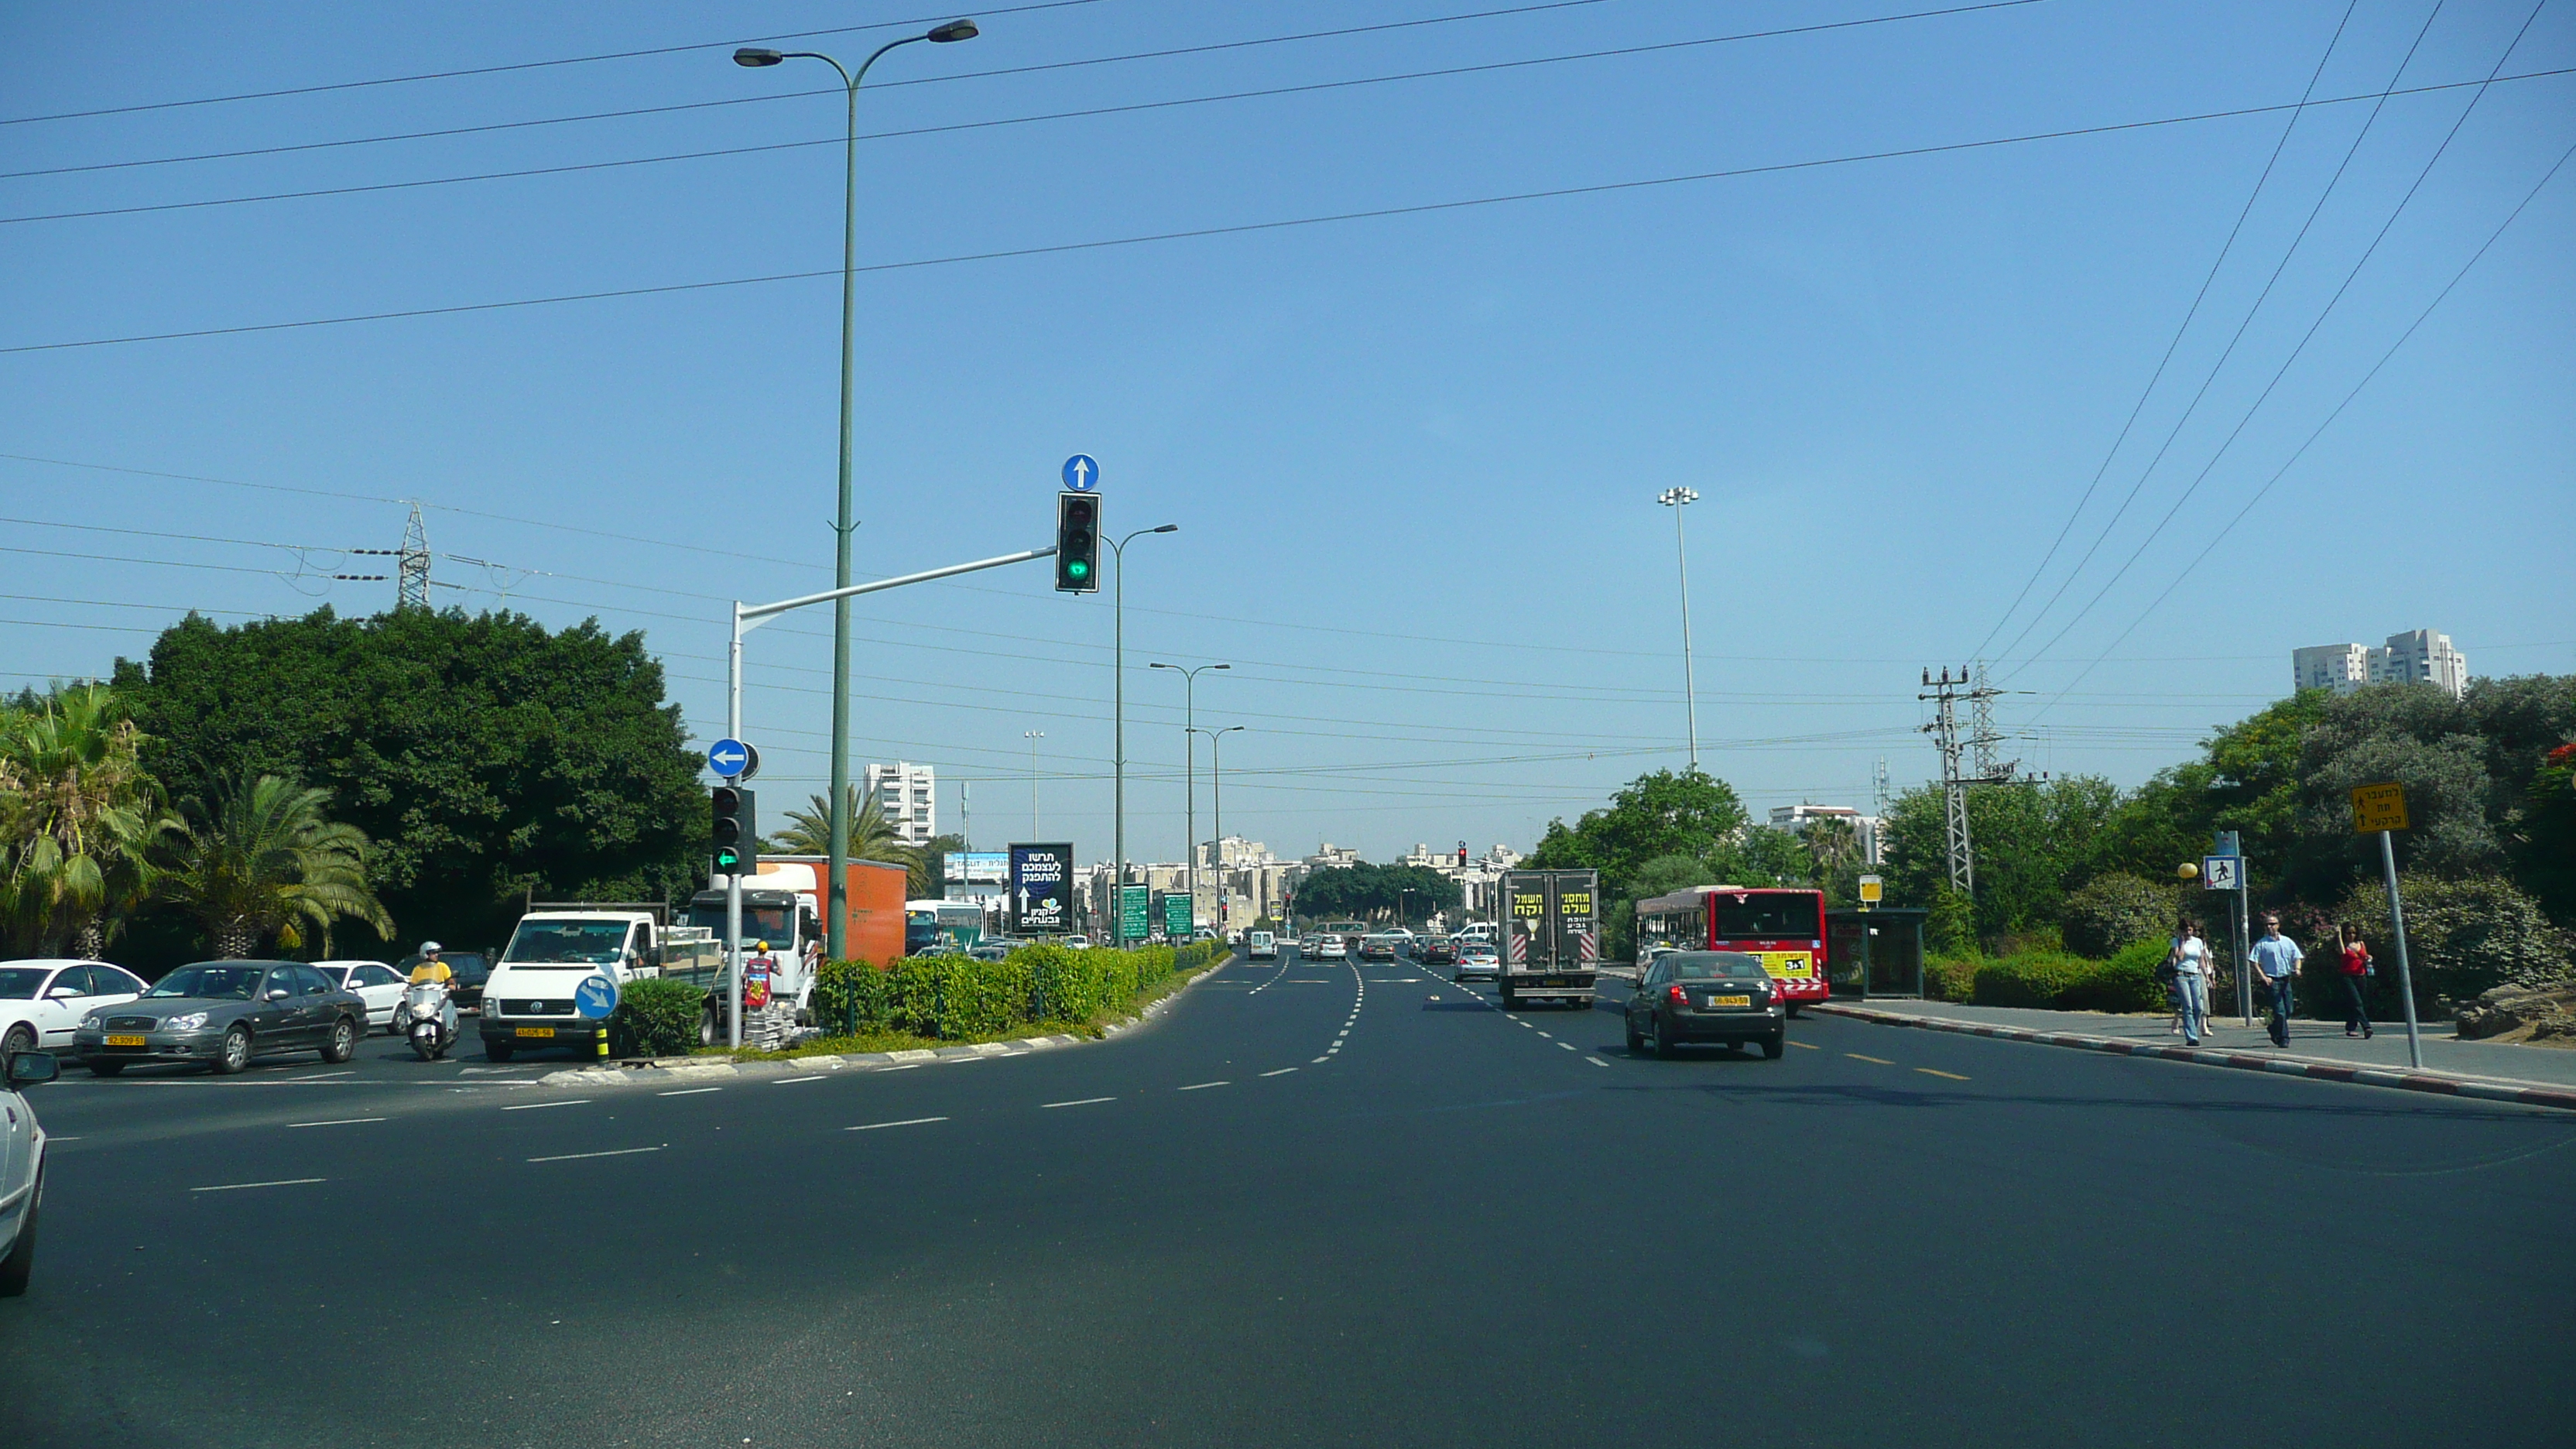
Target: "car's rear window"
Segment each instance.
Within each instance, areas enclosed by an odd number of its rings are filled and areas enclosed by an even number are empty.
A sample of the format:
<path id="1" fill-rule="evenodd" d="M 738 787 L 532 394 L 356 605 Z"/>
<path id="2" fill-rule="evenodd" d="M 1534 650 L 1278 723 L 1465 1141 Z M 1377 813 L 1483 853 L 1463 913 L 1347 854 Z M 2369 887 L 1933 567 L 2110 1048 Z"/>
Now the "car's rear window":
<path id="1" fill-rule="evenodd" d="M 1673 953 L 1666 963 L 1673 978 L 1682 980 L 1762 979 L 1766 974 L 1759 958 L 1745 953 Z"/>

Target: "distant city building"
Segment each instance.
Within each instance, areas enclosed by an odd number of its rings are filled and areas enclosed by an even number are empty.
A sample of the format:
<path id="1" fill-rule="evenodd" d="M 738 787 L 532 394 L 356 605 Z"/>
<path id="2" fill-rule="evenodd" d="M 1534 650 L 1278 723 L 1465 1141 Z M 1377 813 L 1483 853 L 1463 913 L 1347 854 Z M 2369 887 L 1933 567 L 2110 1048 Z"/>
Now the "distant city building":
<path id="1" fill-rule="evenodd" d="M 925 845 L 938 833 L 935 798 L 936 786 L 934 766 L 898 762 L 891 765 L 870 763 L 865 767 L 863 789 L 875 801 L 896 835 L 908 845 Z"/>
<path id="2" fill-rule="evenodd" d="M 1821 819 L 1834 819 L 1849 822 L 1853 828 L 1862 861 L 1871 866 L 1883 865 L 1881 819 L 1860 813 L 1856 808 L 1801 803 L 1793 806 L 1772 807 L 1768 821 L 1771 827 L 1802 835 L 1811 823 Z"/>
<path id="3" fill-rule="evenodd" d="M 2305 647 L 2293 650 L 2294 689 L 2326 689 L 2344 695 L 2371 683 L 2406 682 L 2433 684 L 2456 698 L 2464 692 L 2469 675 L 2464 654 L 2454 647 L 2449 637 L 2430 630 L 2416 630 L 2389 636 L 2384 646 L 2374 647 L 2353 643 Z"/>

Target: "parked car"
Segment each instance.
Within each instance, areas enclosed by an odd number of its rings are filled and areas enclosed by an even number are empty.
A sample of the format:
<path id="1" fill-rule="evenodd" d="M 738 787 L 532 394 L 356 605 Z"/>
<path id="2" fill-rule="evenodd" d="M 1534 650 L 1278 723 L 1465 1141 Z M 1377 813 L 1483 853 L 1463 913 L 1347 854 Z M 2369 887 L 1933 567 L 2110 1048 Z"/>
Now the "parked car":
<path id="1" fill-rule="evenodd" d="M 1012 948 L 1009 944 L 998 942 L 982 942 L 968 949 L 967 954 L 970 959 L 983 962 L 1000 962 L 1006 960 Z"/>
<path id="2" fill-rule="evenodd" d="M 47 1138 L 22 1093 L 29 1087 L 54 1079 L 60 1071 L 57 1057 L 39 1050 L 0 1050 L 0 1297 L 22 1296 L 28 1288 L 37 1241 L 38 1217 L 42 1199 Z"/>
<path id="3" fill-rule="evenodd" d="M 69 1050 L 80 1016 L 91 1007 L 131 1001 L 144 991 L 144 984 L 131 973 L 108 963 L 82 959 L 28 959 L 0 963 L 0 1054 L 37 1050 Z"/>
<path id="4" fill-rule="evenodd" d="M 394 1009 L 400 1004 L 408 979 L 386 963 L 369 960 L 317 961 L 313 967 L 335 986 L 354 992 L 365 1002 L 369 1027 L 392 1030 Z"/>
<path id="5" fill-rule="evenodd" d="M 1629 1053 L 1640 1053 L 1650 1040 L 1657 1057 L 1670 1058 L 1680 1045 L 1693 1042 L 1760 1043 L 1766 1058 L 1777 1059 L 1785 1054 L 1784 1008 L 1759 957 L 1742 952 L 1676 951 L 1660 955 L 1650 962 L 1626 1006 L 1626 1040 Z"/>
<path id="6" fill-rule="evenodd" d="M 1088 949 L 1092 944 L 1085 935 L 1073 934 L 1064 937 L 1062 943 L 1066 948 L 1077 950 Z"/>
<path id="7" fill-rule="evenodd" d="M 491 953 L 442 950 L 440 958 L 452 971 L 450 986 L 452 999 L 460 1010 L 479 1010 L 493 969 Z M 394 970 L 407 980 L 410 973 L 424 958 L 415 952 L 396 963 Z"/>
<path id="8" fill-rule="evenodd" d="M 240 1072 L 258 1056 L 316 1049 L 326 1063 L 348 1062 L 367 1026 L 366 1004 L 356 993 L 336 987 L 310 964 L 228 959 L 178 967 L 133 1001 L 90 1009 L 75 1028 L 73 1051 L 95 1076 L 114 1076 L 137 1062 L 201 1063 L 220 1075 Z"/>
<path id="9" fill-rule="evenodd" d="M 1490 941 L 1472 940 L 1460 944 L 1457 948 L 1452 980 L 1462 983 L 1472 979 L 1497 980 L 1499 975 L 1499 955 Z"/>

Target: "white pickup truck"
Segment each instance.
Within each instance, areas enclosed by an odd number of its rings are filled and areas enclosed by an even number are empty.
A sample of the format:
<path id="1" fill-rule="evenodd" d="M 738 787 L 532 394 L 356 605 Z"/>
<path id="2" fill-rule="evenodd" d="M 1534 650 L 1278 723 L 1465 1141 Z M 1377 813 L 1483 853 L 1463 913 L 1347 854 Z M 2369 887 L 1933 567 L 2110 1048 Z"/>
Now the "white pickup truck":
<path id="1" fill-rule="evenodd" d="M 537 905 L 520 920 L 484 988 L 480 1033 L 488 1060 L 507 1063 L 518 1050 L 573 1046 L 586 1058 L 606 1054 L 605 1023 L 580 1016 L 575 1007 L 575 993 L 582 981 L 595 974 L 611 976 L 621 987 L 640 976 L 660 973 L 662 944 L 657 938 L 667 911 L 658 905 Z"/>

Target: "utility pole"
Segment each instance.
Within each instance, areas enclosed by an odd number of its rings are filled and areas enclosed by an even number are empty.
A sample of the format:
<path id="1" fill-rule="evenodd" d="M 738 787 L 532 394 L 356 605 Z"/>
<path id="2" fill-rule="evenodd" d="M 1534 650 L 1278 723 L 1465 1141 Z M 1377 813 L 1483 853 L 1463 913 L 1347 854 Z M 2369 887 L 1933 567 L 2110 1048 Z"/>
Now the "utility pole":
<path id="1" fill-rule="evenodd" d="M 1993 724 L 1991 701 L 2002 693 L 1986 682 L 1984 666 L 1962 666 L 1956 675 L 1945 665 L 1936 679 L 1928 668 L 1922 672 L 1922 688 L 1917 699 L 1936 703 L 1935 720 L 1921 728 L 1934 736 L 1941 755 L 1949 886 L 1973 899 L 1975 891 L 1974 858 L 1967 808 L 1969 786 L 2036 782 L 2047 777 L 2020 775 L 2018 761 L 1998 761 L 1995 750 L 2002 737 Z M 1957 705 L 1962 698 L 1971 704 L 1972 731 L 1964 740 L 1960 734 Z M 1963 755 L 1973 754 L 1973 765 L 1963 762 Z"/>
<path id="2" fill-rule="evenodd" d="M 411 507 L 398 560 L 397 609 L 429 609 L 429 598 L 431 557 L 426 543 L 425 526 L 420 506 L 415 502 Z"/>
<path id="3" fill-rule="evenodd" d="M 1677 559 L 1680 576 L 1680 595 L 1685 663 L 1685 687 L 1689 745 L 1689 768 L 1694 774 L 1699 771 L 1696 728 L 1695 695 L 1687 586 L 1686 542 L 1682 522 L 1682 510 L 1701 496 L 1695 491 L 1686 487 L 1673 487 L 1659 495 L 1659 502 L 1673 509 L 1676 523 Z"/>
<path id="4" fill-rule="evenodd" d="M 1024 731 L 1024 736 L 1030 743 L 1031 773 L 1031 827 L 1030 838 L 1033 842 L 1039 838 L 1039 812 L 1038 801 L 1039 783 L 1037 742 L 1045 737 L 1043 731 Z"/>

